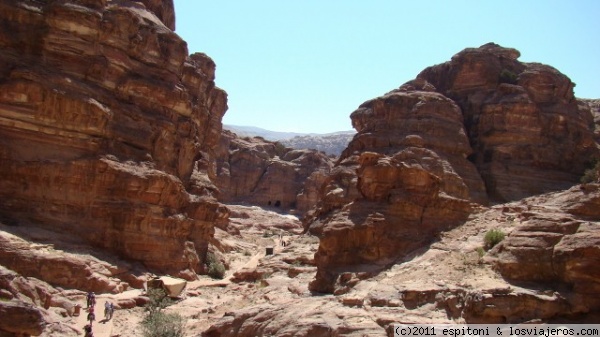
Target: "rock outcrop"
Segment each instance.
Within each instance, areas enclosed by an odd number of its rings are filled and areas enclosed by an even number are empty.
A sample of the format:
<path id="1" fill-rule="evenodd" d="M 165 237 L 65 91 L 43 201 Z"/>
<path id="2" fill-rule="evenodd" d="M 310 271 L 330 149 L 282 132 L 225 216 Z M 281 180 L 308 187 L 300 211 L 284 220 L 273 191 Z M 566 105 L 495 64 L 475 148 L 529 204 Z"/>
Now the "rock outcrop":
<path id="1" fill-rule="evenodd" d="M 310 231 L 320 236 L 321 243 L 315 259 L 319 267 L 312 289 L 323 292 L 345 292 L 354 280 L 370 276 L 396 259 L 432 241 L 439 232 L 463 223 L 471 210 L 470 202 L 483 203 L 511 200 L 571 187 L 579 181 L 590 161 L 600 156 L 599 148 L 593 133 L 594 123 L 589 107 L 573 97 L 573 83 L 565 76 L 550 66 L 518 62 L 519 51 L 488 43 L 480 48 L 466 49 L 453 57 L 451 61 L 425 69 L 416 79 L 381 97 L 366 102 L 350 115 L 357 134 L 339 159 L 325 185 L 319 206 L 305 222 Z"/>
<path id="2" fill-rule="evenodd" d="M 593 119 L 588 109 L 580 104 L 573 94 L 574 85 L 569 78 L 550 66 L 536 63 L 522 63 L 516 59 L 521 55 L 517 50 L 503 47 L 490 43 L 477 48 L 468 48 L 453 56 L 451 61 L 425 69 L 417 78 L 430 82 L 437 91 L 454 100 L 462 110 L 465 126 L 474 152 L 469 159 L 474 162 L 486 185 L 488 195 L 495 201 L 519 200 L 529 196 L 568 188 L 579 182 L 589 160 L 599 156 L 593 133 Z"/>
<path id="3" fill-rule="evenodd" d="M 42 314 L 38 308 L 30 304 L 16 300 L 11 300 L 9 301 L 0 301 L 0 317 L 3 317 L 0 321 L 0 333 L 4 336 L 40 336 L 44 330 L 46 323 Z"/>
<path id="4" fill-rule="evenodd" d="M 315 258 L 319 267 L 316 280 L 311 285 L 313 290 L 323 292 L 346 291 L 345 281 L 337 278 L 344 270 L 373 271 L 392 263 L 396 258 L 428 243 L 441 231 L 464 222 L 471 210 L 470 200 L 486 202 L 484 186 L 473 164 L 467 160 L 471 150 L 463 125 L 460 109 L 453 101 L 431 90 L 424 81 L 415 81 L 383 96 L 365 103 L 350 116 L 358 133 L 343 154 L 327 181 L 320 207 L 309 221 L 311 232 L 320 236 L 320 246 Z"/>
<path id="5" fill-rule="evenodd" d="M 220 144 L 218 150 L 215 183 L 221 192 L 220 201 L 234 203 L 245 202 L 255 205 L 278 208 L 282 210 L 294 209 L 300 213 L 304 213 L 316 205 L 318 197 L 318 189 L 333 165 L 332 160 L 323 153 L 313 150 L 295 150 L 288 148 L 277 142 L 270 142 L 258 137 L 252 138 L 241 138 L 229 131 L 223 131 Z"/>
<path id="6" fill-rule="evenodd" d="M 503 241 L 490 252 L 490 260 L 495 264 L 502 275 L 509 280 L 557 284 L 556 289 L 569 289 L 567 298 L 578 311 L 586 312 L 600 309 L 600 273 L 596 267 L 600 257 L 600 188 L 600 184 L 586 184 L 548 196 L 534 198 L 515 205 L 511 209 L 522 211 L 520 219 L 522 223 Z M 530 207 L 534 204 L 535 208 Z"/>
<path id="7" fill-rule="evenodd" d="M 591 111 L 593 118 L 594 118 L 595 130 L 594 132 L 596 141 L 599 145 L 600 143 L 600 99 L 582 99 L 582 101 L 588 105 Z"/>
<path id="8" fill-rule="evenodd" d="M 250 336 L 258 334 L 308 336 L 389 336 L 394 323 L 425 324 L 564 323 L 596 323 L 600 315 L 598 288 L 600 278 L 596 267 L 598 259 L 599 207 L 599 184 L 586 184 L 565 191 L 541 195 L 520 201 L 488 207 L 477 206 L 464 224 L 443 232 L 433 244 L 423 247 L 385 271 L 362 281 L 360 273 L 346 272 L 341 278 L 355 286 L 338 296 L 311 293 L 305 284 L 313 272 L 298 274 L 290 272 L 299 266 L 307 269 L 313 261 L 302 259 L 309 247 L 314 250 L 314 244 L 302 237 L 292 238 L 290 246 L 280 253 L 262 258 L 252 271 L 245 271 L 243 280 L 232 289 L 206 295 L 222 299 L 230 297 L 229 301 L 215 308 L 217 320 L 201 336 Z M 483 250 L 486 234 L 493 230 L 505 232 L 507 237 L 491 251 Z"/>
<path id="9" fill-rule="evenodd" d="M 153 270 L 175 274 L 185 269 L 188 277 L 202 268 L 198 265 L 190 265 L 190 254 L 202 257 L 212 236 L 214 222 L 227 215 L 214 197 L 215 187 L 210 183 L 207 168 L 214 160 L 213 148 L 218 144 L 222 117 L 226 109 L 226 93 L 214 85 L 215 63 L 204 54 L 188 55 L 186 43 L 173 32 L 174 20 L 172 1 L 110 2 L 102 0 L 83 1 L 9 1 L 0 3 L 0 18 L 3 28 L 0 32 L 0 200 L 0 217 L 6 224 L 27 226 L 32 223 L 56 231 L 71 233 L 100 249 L 106 249 L 129 259 L 140 261 Z"/>

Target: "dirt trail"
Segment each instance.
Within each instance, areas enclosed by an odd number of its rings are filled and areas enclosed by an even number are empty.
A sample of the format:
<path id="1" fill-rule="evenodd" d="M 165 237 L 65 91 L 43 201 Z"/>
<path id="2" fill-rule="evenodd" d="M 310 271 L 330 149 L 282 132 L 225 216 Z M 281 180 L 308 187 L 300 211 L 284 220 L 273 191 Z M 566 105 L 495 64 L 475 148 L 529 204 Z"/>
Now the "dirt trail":
<path id="1" fill-rule="evenodd" d="M 221 280 L 207 279 L 202 279 L 197 281 L 193 281 L 188 283 L 188 289 L 197 289 L 203 287 L 224 287 L 231 284 L 231 280 L 236 272 L 245 269 L 252 269 L 257 267 L 260 259 L 266 256 L 266 247 L 261 245 L 257 247 L 257 253 L 252 256 L 249 260 L 242 265 L 230 270 L 227 272 L 228 276 Z M 286 240 L 284 241 L 289 242 L 289 237 L 285 236 L 282 239 L 274 238 L 272 247 L 274 248 L 274 253 L 278 253 L 284 249 L 281 245 L 281 240 Z"/>
<path id="2" fill-rule="evenodd" d="M 92 325 L 92 330 L 95 337 L 110 337 L 112 332 L 113 325 L 112 320 L 107 320 L 104 316 L 104 310 L 106 301 L 112 302 L 112 300 L 98 295 L 94 309 L 94 313 L 96 318 Z M 85 325 L 89 324 L 88 317 L 88 308 L 86 308 L 86 304 L 84 300 L 79 303 L 81 305 L 81 309 L 80 314 L 77 319 L 76 324 L 77 328 L 83 333 Z"/>

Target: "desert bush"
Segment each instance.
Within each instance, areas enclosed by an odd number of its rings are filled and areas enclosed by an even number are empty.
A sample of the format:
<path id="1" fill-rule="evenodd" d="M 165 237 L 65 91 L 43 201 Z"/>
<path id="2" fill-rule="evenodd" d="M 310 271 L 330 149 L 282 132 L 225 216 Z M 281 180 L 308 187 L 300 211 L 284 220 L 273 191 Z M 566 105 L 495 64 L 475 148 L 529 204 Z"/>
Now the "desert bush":
<path id="1" fill-rule="evenodd" d="M 483 247 L 477 247 L 476 249 L 477 255 L 478 253 L 479 258 L 481 258 L 485 255 L 485 251 Z"/>
<path id="2" fill-rule="evenodd" d="M 502 83 L 517 84 L 518 80 L 518 75 L 507 69 L 503 69 L 500 74 L 500 82 Z"/>
<path id="3" fill-rule="evenodd" d="M 581 177 L 580 182 L 585 184 L 586 183 L 591 183 L 596 182 L 600 180 L 600 160 L 596 159 L 589 164 L 589 168 L 585 171 L 583 176 Z"/>
<path id="4" fill-rule="evenodd" d="M 209 252 L 208 251 L 206 260 L 207 270 L 207 274 L 211 277 L 217 279 L 222 279 L 224 278 L 226 269 L 222 262 L 218 260 L 214 253 Z"/>
<path id="5" fill-rule="evenodd" d="M 502 230 L 496 229 L 492 229 L 485 234 L 484 241 L 484 245 L 487 251 L 493 247 L 500 242 L 505 238 L 505 234 Z"/>
<path id="6" fill-rule="evenodd" d="M 173 302 L 167 295 L 166 290 L 159 288 L 151 288 L 147 290 L 147 294 L 150 300 L 146 306 L 146 311 L 152 314 L 160 311 L 173 303 Z"/>
<path id="7" fill-rule="evenodd" d="M 185 324 L 184 318 L 179 313 L 166 313 L 162 311 L 157 311 L 149 314 L 141 321 L 143 336 L 146 337 L 183 337 Z"/>
<path id="8" fill-rule="evenodd" d="M 165 289 L 149 289 L 147 293 L 150 300 L 146 307 L 147 314 L 143 319 L 141 323 L 143 335 L 145 337 L 184 337 L 184 332 L 185 321 L 182 316 L 176 313 L 166 313 L 162 310 L 174 302 L 167 296 Z"/>

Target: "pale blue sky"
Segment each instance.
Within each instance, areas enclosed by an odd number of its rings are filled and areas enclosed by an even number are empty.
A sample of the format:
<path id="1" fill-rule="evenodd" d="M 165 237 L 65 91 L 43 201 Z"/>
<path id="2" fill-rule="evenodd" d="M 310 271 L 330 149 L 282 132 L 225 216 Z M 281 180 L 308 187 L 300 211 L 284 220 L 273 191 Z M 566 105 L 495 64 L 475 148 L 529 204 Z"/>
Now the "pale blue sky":
<path id="1" fill-rule="evenodd" d="M 541 1 L 523 0 L 483 1 L 321 0 L 291 0 L 231 1 L 175 0 L 177 33 L 186 41 L 190 52 L 205 52 L 217 63 L 216 84 L 229 94 L 229 109 L 222 121 L 227 124 L 256 126 L 277 131 L 315 132 L 322 133 L 352 129 L 349 116 L 360 104 L 400 86 L 428 66 L 444 62 L 463 49 L 492 42 L 521 51 L 521 61 L 546 63 L 553 66 L 568 76 L 577 84 L 575 92 L 578 97 L 600 99 L 600 0 Z"/>

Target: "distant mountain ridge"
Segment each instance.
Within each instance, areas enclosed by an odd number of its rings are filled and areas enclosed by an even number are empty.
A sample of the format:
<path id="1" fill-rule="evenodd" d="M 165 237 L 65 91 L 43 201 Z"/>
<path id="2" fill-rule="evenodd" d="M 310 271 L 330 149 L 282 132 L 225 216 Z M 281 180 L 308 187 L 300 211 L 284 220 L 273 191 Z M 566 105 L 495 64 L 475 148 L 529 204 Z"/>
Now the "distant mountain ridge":
<path id="1" fill-rule="evenodd" d="M 242 137 L 261 137 L 267 140 L 280 142 L 286 146 L 296 149 L 313 149 L 325 152 L 330 155 L 339 156 L 344 149 L 345 149 L 356 133 L 354 130 L 336 132 L 323 134 L 313 133 L 305 133 L 283 132 L 273 131 L 251 126 L 224 125 L 223 128 L 231 131 Z"/>

